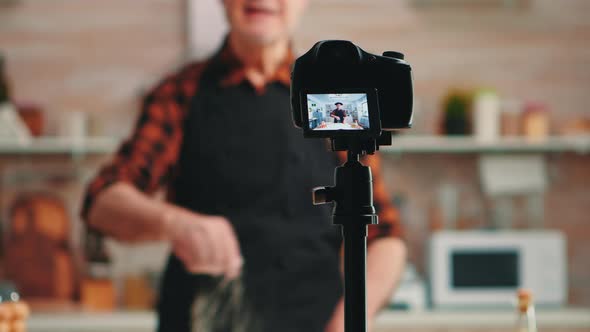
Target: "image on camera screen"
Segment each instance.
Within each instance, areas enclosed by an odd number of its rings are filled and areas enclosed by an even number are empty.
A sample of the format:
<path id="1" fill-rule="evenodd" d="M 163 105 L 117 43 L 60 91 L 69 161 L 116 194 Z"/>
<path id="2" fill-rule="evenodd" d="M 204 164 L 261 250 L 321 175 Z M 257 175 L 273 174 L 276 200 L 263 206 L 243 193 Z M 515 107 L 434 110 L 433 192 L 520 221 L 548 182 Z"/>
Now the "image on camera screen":
<path id="1" fill-rule="evenodd" d="M 328 94 L 307 94 L 307 104 L 308 110 L 309 128 L 314 131 L 327 130 L 362 130 L 369 129 L 369 113 L 367 97 L 366 93 L 333 93 Z"/>

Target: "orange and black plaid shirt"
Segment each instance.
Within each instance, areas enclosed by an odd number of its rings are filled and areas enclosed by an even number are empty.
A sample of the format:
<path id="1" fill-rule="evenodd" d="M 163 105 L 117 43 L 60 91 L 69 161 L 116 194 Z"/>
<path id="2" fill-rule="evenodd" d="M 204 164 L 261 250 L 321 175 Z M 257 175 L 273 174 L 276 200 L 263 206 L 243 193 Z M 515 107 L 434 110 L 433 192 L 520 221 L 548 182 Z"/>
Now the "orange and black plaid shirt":
<path id="1" fill-rule="evenodd" d="M 121 146 L 110 163 L 102 168 L 88 186 L 82 209 L 82 215 L 85 219 L 97 195 L 108 186 L 117 182 L 125 182 L 148 194 L 152 194 L 162 187 L 168 188 L 167 199 L 174 203 L 175 194 L 171 179 L 175 172 L 184 136 L 184 122 L 187 116 L 189 103 L 198 91 L 201 75 L 213 60 L 190 64 L 179 71 L 167 77 L 144 98 L 140 115 L 133 133 Z M 374 202 L 379 215 L 379 225 L 369 227 L 368 240 L 388 236 L 401 237 L 401 226 L 398 219 L 398 212 L 392 205 L 381 173 L 380 157 L 375 155 L 364 158 L 364 163 L 372 168 L 374 183 Z M 247 80 L 244 68 L 227 44 L 217 56 L 216 64 L 223 63 L 225 74 L 220 82 L 222 88 L 239 84 Z M 290 83 L 290 68 L 294 60 L 294 55 L 290 52 L 272 77 L 265 83 L 278 82 L 288 87 Z M 265 85 L 254 87 L 257 93 L 264 93 Z M 341 159 L 345 159 L 345 154 L 339 154 Z"/>

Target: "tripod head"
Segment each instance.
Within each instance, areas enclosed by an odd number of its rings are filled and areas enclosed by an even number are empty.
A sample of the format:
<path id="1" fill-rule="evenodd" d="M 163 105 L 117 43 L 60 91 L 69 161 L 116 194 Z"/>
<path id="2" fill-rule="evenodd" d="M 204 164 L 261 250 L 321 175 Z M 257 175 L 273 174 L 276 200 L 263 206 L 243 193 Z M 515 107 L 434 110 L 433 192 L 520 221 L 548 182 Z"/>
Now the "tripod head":
<path id="1" fill-rule="evenodd" d="M 316 187 L 313 191 L 313 204 L 316 205 L 335 202 L 333 213 L 334 223 L 344 225 L 351 217 L 355 223 L 362 219 L 364 225 L 377 223 L 377 217 L 373 204 L 372 181 L 371 169 L 360 162 L 360 156 L 367 154 L 373 154 L 379 147 L 377 140 L 373 139 L 362 140 L 357 137 L 347 137 L 343 138 L 331 138 L 332 151 L 347 151 L 347 161 L 342 165 L 336 168 L 335 173 L 335 184 L 331 187 Z"/>
<path id="2" fill-rule="evenodd" d="M 388 131 L 382 131 L 380 136 L 376 138 L 370 137 L 347 136 L 341 137 L 331 137 L 330 139 L 332 151 L 348 151 L 348 153 L 357 154 L 359 155 L 374 154 L 374 152 L 379 150 L 379 146 L 391 145 L 392 139 L 392 132 Z"/>
<path id="3" fill-rule="evenodd" d="M 362 165 L 359 160 L 361 155 L 372 154 L 379 149 L 379 145 L 390 145 L 392 137 L 390 132 L 384 130 L 379 138 L 353 136 L 335 137 L 331 137 L 331 147 L 333 151 L 347 151 L 347 160 L 345 164 L 336 168 L 335 173 L 335 185 L 332 187 L 316 187 L 313 191 L 313 204 L 316 205 L 334 202 L 335 204 L 333 214 L 335 224 L 341 224 L 342 216 L 353 216 L 363 218 L 370 215 L 365 224 L 377 224 L 377 218 L 373 204 L 372 183 L 372 177 L 370 168 Z"/>

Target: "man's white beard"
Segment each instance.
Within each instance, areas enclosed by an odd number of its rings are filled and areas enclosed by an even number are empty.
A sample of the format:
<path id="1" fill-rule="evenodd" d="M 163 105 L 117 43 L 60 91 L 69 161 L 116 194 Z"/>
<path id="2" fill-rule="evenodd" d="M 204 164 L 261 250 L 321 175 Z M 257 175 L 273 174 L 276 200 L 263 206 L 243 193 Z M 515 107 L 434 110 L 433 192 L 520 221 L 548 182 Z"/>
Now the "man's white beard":
<path id="1" fill-rule="evenodd" d="M 264 36 L 253 34 L 244 34 L 243 33 L 242 38 L 246 40 L 250 43 L 254 45 L 268 47 L 266 46 L 271 46 L 285 39 L 283 35 L 276 33 L 278 34 L 268 35 L 264 35 Z"/>

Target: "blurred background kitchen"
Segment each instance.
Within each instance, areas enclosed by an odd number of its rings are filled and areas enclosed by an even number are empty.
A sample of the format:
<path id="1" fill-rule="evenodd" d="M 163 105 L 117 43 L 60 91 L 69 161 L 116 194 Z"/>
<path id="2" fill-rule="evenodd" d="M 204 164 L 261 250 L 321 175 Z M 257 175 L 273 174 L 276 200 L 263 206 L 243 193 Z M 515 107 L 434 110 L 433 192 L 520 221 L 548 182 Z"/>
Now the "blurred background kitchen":
<path id="1" fill-rule="evenodd" d="M 531 292 L 520 293 L 522 303 L 532 294 L 537 324 L 544 331 L 590 331 L 590 46 L 590 1 L 582 0 L 313 0 L 293 43 L 300 53 L 322 39 L 349 39 L 370 52 L 402 51 L 413 67 L 415 94 L 414 128 L 394 137 L 394 146 L 383 149 L 385 177 L 405 225 L 410 259 L 401 287 L 376 325 L 376 331 L 518 331 L 517 289 L 526 288 Z M 25 308 L 10 316 L 4 307 L 23 303 L 16 297 L 17 291 L 33 311 L 27 321 L 28 331 L 151 331 L 156 324 L 152 309 L 159 277 L 166 254 L 166 244 L 122 245 L 87 235 L 78 214 L 85 183 L 132 129 L 141 96 L 160 76 L 190 59 L 205 57 L 219 45 L 225 29 L 218 0 L 84 0 L 0 0 L 0 230 L 0 297 L 0 331 L 10 320 L 14 331 L 24 330 Z"/>

